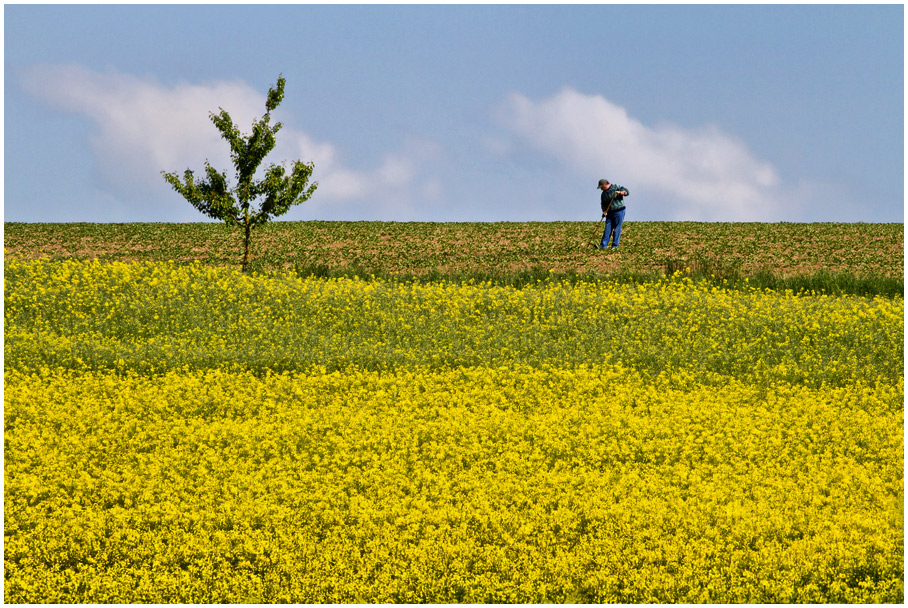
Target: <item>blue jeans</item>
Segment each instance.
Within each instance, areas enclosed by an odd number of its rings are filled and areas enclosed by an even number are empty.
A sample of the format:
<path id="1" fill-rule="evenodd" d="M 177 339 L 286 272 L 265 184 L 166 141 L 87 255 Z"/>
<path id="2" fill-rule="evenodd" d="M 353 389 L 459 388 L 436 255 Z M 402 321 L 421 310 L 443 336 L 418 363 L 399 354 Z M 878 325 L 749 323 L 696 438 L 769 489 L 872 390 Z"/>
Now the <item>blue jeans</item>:
<path id="1" fill-rule="evenodd" d="M 620 210 L 608 213 L 605 219 L 605 228 L 601 243 L 601 248 L 606 248 L 612 235 L 614 236 L 612 248 L 617 248 L 619 245 L 622 223 L 625 215 L 626 207 Z"/>

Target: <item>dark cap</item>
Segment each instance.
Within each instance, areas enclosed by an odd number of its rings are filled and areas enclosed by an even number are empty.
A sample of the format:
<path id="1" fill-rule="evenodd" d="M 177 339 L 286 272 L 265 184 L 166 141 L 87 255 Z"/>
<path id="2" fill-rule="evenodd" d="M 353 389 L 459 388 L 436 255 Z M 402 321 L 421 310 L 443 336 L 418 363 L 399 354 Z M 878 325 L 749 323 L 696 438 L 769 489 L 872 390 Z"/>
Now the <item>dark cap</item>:
<path id="1" fill-rule="evenodd" d="M 607 184 L 611 184 L 610 183 L 607 179 L 600 179 L 598 183 L 597 189 L 600 189 L 603 185 Z"/>

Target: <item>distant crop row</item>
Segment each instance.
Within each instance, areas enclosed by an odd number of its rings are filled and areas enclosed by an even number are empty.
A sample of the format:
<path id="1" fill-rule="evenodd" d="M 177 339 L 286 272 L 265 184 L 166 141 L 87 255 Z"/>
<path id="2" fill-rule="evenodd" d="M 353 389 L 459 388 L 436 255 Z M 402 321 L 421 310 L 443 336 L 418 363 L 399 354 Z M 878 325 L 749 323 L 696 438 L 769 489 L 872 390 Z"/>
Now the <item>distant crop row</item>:
<path id="1" fill-rule="evenodd" d="M 904 299 L 809 296 L 758 290 L 730 290 L 675 277 L 656 282 L 630 284 L 608 281 L 568 283 L 545 281 L 519 289 L 484 283 L 403 283 L 379 280 L 302 278 L 291 272 L 268 275 L 245 275 L 236 270 L 199 264 L 23 261 L 10 260 L 5 263 L 5 367 L 24 371 L 59 367 L 77 370 L 132 370 L 149 374 L 178 369 L 231 368 L 259 373 L 324 367 L 330 371 L 352 366 L 375 370 L 420 366 L 439 368 L 519 364 L 573 366 L 593 363 L 626 364 L 654 378 L 666 370 L 691 370 L 706 380 L 714 374 L 770 382 L 776 379 L 814 386 L 881 380 L 894 383 L 902 374 Z"/>
<path id="2" fill-rule="evenodd" d="M 446 276 L 471 274 L 499 275 L 527 271 L 586 274 L 671 274 L 677 270 L 729 277 L 767 275 L 778 277 L 808 276 L 819 273 L 848 274 L 860 278 L 903 280 L 904 273 L 904 224 L 794 224 L 659 222 L 627 222 L 619 252 L 598 252 L 589 245 L 597 238 L 595 222 L 493 223 L 274 222 L 259 228 L 253 243 L 251 268 L 258 270 L 296 269 L 325 274 L 347 272 L 422 275 L 437 273 Z M 34 224 L 6 223 L 4 241 L 7 258 L 96 259 L 115 261 L 198 261 L 206 264 L 238 266 L 241 235 L 221 224 L 205 223 L 181 224 Z"/>

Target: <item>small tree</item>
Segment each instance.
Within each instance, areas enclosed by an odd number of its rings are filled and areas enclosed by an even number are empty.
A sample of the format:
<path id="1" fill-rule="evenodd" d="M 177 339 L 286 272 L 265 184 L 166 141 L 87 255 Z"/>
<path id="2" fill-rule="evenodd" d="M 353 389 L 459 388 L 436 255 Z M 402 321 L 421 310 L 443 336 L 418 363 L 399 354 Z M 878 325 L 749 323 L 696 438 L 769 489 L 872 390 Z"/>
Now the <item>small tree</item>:
<path id="1" fill-rule="evenodd" d="M 266 114 L 259 120 L 254 122 L 251 135 L 245 136 L 235 127 L 228 113 L 221 107 L 218 114 L 210 113 L 210 118 L 230 146 L 232 160 L 236 170 L 236 187 L 228 189 L 226 173 L 219 173 L 205 160 L 206 178 L 196 181 L 192 170 L 186 169 L 182 182 L 175 173 L 162 172 L 163 177 L 179 193 L 201 212 L 210 217 L 242 228 L 244 232 L 244 251 L 241 270 L 247 271 L 251 234 L 253 228 L 287 212 L 293 206 L 307 201 L 317 188 L 317 182 L 308 185 L 315 163 L 294 162 L 291 173 L 287 177 L 284 166 L 270 164 L 259 181 L 253 177 L 265 157 L 276 145 L 275 135 L 283 125 L 279 122 L 270 126 L 271 113 L 283 99 L 285 79 L 279 75 L 275 88 L 269 89 L 266 104 Z M 257 210 L 250 205 L 257 199 L 262 199 Z"/>

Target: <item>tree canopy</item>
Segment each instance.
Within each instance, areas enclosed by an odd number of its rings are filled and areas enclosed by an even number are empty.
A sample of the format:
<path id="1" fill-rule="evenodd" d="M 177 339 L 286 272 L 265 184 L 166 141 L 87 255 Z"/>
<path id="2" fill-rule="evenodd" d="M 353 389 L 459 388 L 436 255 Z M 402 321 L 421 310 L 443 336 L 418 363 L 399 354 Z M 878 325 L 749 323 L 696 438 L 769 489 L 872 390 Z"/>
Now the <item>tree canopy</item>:
<path id="1" fill-rule="evenodd" d="M 318 186 L 317 182 L 309 183 L 315 164 L 294 160 L 289 176 L 284 165 L 271 164 L 264 168 L 264 174 L 259 178 L 255 178 L 259 167 L 276 144 L 276 133 L 283 127 L 280 122 L 271 123 L 271 114 L 283 100 L 285 79 L 279 75 L 276 85 L 268 91 L 265 114 L 261 119 L 254 121 L 251 134 L 245 136 L 235 125 L 227 111 L 220 107 L 217 114 L 210 112 L 210 118 L 230 147 L 230 154 L 235 170 L 236 183 L 231 189 L 225 172 L 219 172 L 205 160 L 205 178 L 197 179 L 191 169 L 185 170 L 182 181 L 176 173 L 161 172 L 166 181 L 198 210 L 209 217 L 243 228 L 245 237 L 242 265 L 244 272 L 247 268 L 252 228 L 286 213 L 291 207 L 303 203 L 311 197 Z M 258 207 L 252 206 L 258 200 Z"/>

